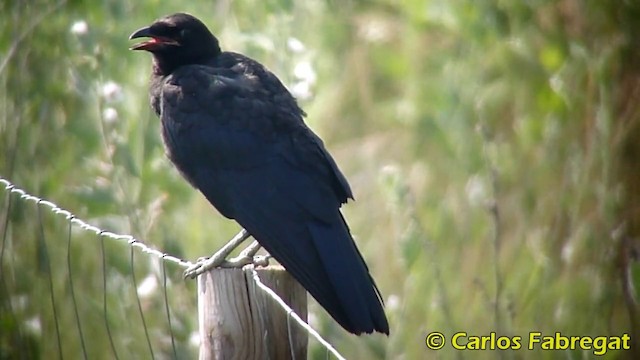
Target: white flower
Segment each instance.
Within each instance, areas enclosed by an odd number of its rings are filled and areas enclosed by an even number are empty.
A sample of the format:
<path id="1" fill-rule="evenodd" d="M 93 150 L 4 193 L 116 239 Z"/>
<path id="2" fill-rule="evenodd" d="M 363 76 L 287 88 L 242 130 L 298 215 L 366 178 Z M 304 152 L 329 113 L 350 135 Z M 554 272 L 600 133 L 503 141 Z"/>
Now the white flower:
<path id="1" fill-rule="evenodd" d="M 296 98 L 300 100 L 306 100 L 311 98 L 313 94 L 310 87 L 309 83 L 304 81 L 300 81 L 293 84 L 291 88 L 291 92 L 294 96 Z"/>
<path id="2" fill-rule="evenodd" d="M 40 320 L 38 317 L 34 317 L 30 319 L 25 320 L 23 325 L 32 333 L 40 335 L 42 332 L 42 325 Z"/>
<path id="3" fill-rule="evenodd" d="M 116 101 L 122 98 L 122 87 L 113 81 L 107 81 L 102 87 L 100 91 L 102 96 L 108 101 Z"/>
<path id="4" fill-rule="evenodd" d="M 70 30 L 72 34 L 77 35 L 84 35 L 84 34 L 88 33 L 88 26 L 87 22 L 83 20 L 80 20 L 73 23 Z"/>
<path id="5" fill-rule="evenodd" d="M 488 199 L 487 187 L 480 175 L 473 175 L 467 182 L 465 189 L 466 194 L 469 202 L 472 206 L 481 206 L 485 204 Z"/>
<path id="6" fill-rule="evenodd" d="M 310 85 L 314 85 L 317 77 L 312 65 L 310 61 L 300 61 L 295 65 L 294 70 L 294 75 L 297 79 L 305 81 L 310 83 Z"/>
<path id="7" fill-rule="evenodd" d="M 148 275 L 142 282 L 138 287 L 137 291 L 139 296 L 142 298 L 144 298 L 148 297 L 154 293 L 158 287 L 158 282 L 156 276 L 152 275 Z"/>
<path id="8" fill-rule="evenodd" d="M 118 114 L 117 110 L 111 107 L 108 107 L 103 110 L 103 120 L 107 123 L 114 123 L 118 118 Z"/>
<path id="9" fill-rule="evenodd" d="M 293 74 L 297 81 L 293 83 L 291 87 L 291 91 L 296 98 L 303 100 L 311 98 L 313 94 L 312 88 L 316 81 L 317 76 L 315 71 L 310 61 L 299 61 L 295 66 L 293 70 Z"/>
<path id="10" fill-rule="evenodd" d="M 198 348 L 200 346 L 201 340 L 200 334 L 198 331 L 194 331 L 190 334 L 189 339 L 189 344 L 194 347 Z"/>
<path id="11" fill-rule="evenodd" d="M 401 301 L 400 297 L 394 294 L 392 294 L 387 298 L 386 305 L 389 311 L 395 311 L 399 309 L 401 305 Z"/>
<path id="12" fill-rule="evenodd" d="M 287 39 L 287 45 L 290 50 L 295 53 L 300 53 L 306 50 L 306 48 L 304 44 L 298 39 L 293 37 L 291 37 Z"/>

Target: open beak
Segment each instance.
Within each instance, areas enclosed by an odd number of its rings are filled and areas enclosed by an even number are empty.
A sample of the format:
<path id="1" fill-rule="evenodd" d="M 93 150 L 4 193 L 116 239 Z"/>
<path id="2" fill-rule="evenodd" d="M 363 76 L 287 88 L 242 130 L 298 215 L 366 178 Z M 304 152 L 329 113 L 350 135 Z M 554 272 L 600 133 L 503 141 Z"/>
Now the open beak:
<path id="1" fill-rule="evenodd" d="M 141 42 L 130 47 L 130 50 L 144 50 L 151 51 L 163 45 L 170 45 L 179 46 L 180 44 L 175 40 L 169 38 L 153 35 L 151 31 L 150 27 L 144 27 L 137 30 L 129 36 L 129 39 L 144 38 L 142 37 L 150 38 L 150 40 Z"/>

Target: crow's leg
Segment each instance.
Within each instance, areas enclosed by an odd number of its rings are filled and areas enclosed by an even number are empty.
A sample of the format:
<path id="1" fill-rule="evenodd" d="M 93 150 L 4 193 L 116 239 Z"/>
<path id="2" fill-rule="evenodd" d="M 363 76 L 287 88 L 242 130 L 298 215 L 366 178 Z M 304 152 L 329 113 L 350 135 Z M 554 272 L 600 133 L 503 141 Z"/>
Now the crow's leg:
<path id="1" fill-rule="evenodd" d="M 256 253 L 261 249 L 261 245 L 257 241 L 253 241 L 253 243 L 246 248 L 236 257 L 224 262 L 224 263 L 219 266 L 226 268 L 239 268 L 245 265 L 252 264 L 258 266 L 267 266 L 270 256 L 268 255 L 260 256 L 256 256 Z"/>
<path id="2" fill-rule="evenodd" d="M 203 273 L 220 266 L 226 262 L 226 259 L 232 251 L 238 247 L 243 241 L 250 237 L 250 235 L 244 228 L 240 232 L 219 250 L 209 258 L 200 259 L 197 263 L 187 269 L 184 273 L 184 278 L 194 278 Z"/>
<path id="3" fill-rule="evenodd" d="M 225 265 L 229 265 L 246 261 L 241 266 L 245 265 L 251 262 L 253 258 L 260 249 L 261 247 L 257 241 L 253 241 L 250 245 L 243 250 L 238 256 L 229 260 Z"/>

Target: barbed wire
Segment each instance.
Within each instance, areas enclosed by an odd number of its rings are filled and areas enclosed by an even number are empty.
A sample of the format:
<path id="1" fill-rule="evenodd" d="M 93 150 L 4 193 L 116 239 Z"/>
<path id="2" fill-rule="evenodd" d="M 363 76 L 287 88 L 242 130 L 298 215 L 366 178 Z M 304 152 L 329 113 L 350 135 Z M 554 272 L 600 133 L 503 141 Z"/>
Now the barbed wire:
<path id="1" fill-rule="evenodd" d="M 54 214 L 63 216 L 72 223 L 78 225 L 81 229 L 95 233 L 98 235 L 120 241 L 125 241 L 131 246 L 139 248 L 143 252 L 157 257 L 165 261 L 174 263 L 184 268 L 187 268 L 194 265 L 192 262 L 184 260 L 150 247 L 145 244 L 131 235 L 124 235 L 111 232 L 90 224 L 77 217 L 69 211 L 60 207 L 56 204 L 52 202 L 30 194 L 24 190 L 15 186 L 12 182 L 0 176 L 0 184 L 4 185 L 5 189 L 11 193 L 15 193 L 19 194 L 21 199 L 34 202 L 39 205 L 43 205 L 49 208 Z"/>
<path id="2" fill-rule="evenodd" d="M 163 252 L 148 246 L 131 235 L 125 234 L 120 234 L 102 229 L 79 218 L 68 210 L 60 207 L 53 202 L 31 194 L 22 189 L 17 187 L 10 181 L 0 175 L 0 184 L 4 185 L 4 189 L 12 193 L 19 194 L 20 199 L 33 202 L 39 206 L 43 205 L 49 209 L 53 214 L 63 216 L 72 224 L 78 225 L 81 229 L 97 234 L 100 239 L 107 238 L 122 242 L 126 242 L 131 248 L 137 248 L 144 253 L 154 256 L 164 261 L 173 263 L 186 269 L 193 266 L 194 263 Z M 253 267 L 249 267 L 254 281 L 258 287 L 270 297 L 286 312 L 289 320 L 290 317 L 319 342 L 330 353 L 340 360 L 346 359 L 328 342 L 314 329 L 306 322 L 291 308 L 270 288 L 261 281 L 259 276 Z"/>

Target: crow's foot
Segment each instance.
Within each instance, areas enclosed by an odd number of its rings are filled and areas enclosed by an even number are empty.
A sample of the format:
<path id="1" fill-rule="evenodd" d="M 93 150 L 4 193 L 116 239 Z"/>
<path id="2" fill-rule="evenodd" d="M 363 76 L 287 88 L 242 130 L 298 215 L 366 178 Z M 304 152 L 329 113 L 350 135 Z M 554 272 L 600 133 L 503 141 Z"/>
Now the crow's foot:
<path id="1" fill-rule="evenodd" d="M 184 277 L 192 279 L 205 272 L 218 267 L 231 267 L 224 265 L 231 264 L 226 259 L 232 251 L 240 245 L 243 241 L 247 239 L 250 235 L 247 231 L 243 229 L 232 239 L 219 250 L 209 258 L 201 258 L 192 266 L 187 269 L 184 273 Z M 246 256 L 245 251 L 252 247 L 250 246 L 238 257 L 231 260 L 239 260 L 240 256 Z"/>

